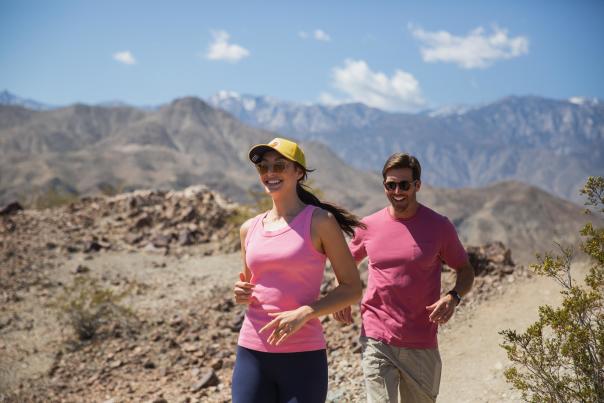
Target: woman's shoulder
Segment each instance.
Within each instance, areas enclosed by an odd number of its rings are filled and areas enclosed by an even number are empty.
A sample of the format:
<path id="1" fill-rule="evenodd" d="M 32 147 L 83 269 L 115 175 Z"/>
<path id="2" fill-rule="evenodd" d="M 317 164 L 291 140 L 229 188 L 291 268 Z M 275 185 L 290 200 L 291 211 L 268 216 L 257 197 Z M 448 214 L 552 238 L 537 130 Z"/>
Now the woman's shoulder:
<path id="1" fill-rule="evenodd" d="M 329 211 L 317 206 L 315 206 L 312 213 L 312 225 L 314 226 L 321 227 L 334 225 L 338 226 L 337 221 L 334 215 Z"/>
<path id="2" fill-rule="evenodd" d="M 265 214 L 264 212 L 257 215 L 246 220 L 240 227 L 240 234 L 243 238 L 246 236 L 248 231 L 261 216 Z"/>

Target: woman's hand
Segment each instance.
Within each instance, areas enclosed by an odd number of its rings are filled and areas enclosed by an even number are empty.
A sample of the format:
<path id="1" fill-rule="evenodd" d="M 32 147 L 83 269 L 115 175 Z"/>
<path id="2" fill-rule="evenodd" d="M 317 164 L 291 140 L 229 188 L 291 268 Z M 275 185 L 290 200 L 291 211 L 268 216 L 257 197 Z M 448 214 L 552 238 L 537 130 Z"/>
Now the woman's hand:
<path id="1" fill-rule="evenodd" d="M 294 310 L 281 312 L 269 313 L 274 319 L 262 328 L 259 333 L 261 333 L 274 327 L 274 329 L 267 339 L 268 344 L 277 346 L 281 344 L 297 331 L 310 319 L 313 312 L 312 308 L 305 305 Z"/>
<path id="2" fill-rule="evenodd" d="M 238 304 L 243 304 L 248 305 L 253 302 L 253 298 L 252 293 L 255 285 L 250 283 L 246 281 L 245 273 L 239 273 L 240 281 L 236 282 L 233 292 L 234 292 L 235 302 Z"/>

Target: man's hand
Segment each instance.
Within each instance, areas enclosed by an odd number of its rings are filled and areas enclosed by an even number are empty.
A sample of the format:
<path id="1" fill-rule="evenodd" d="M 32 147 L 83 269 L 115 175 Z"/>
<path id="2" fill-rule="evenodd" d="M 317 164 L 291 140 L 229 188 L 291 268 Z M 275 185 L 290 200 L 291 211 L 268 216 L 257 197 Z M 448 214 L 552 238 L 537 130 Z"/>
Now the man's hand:
<path id="1" fill-rule="evenodd" d="M 434 323 L 443 324 L 448 322 L 452 316 L 456 308 L 457 303 L 452 295 L 447 294 L 431 305 L 425 308 L 430 312 L 429 320 Z"/>
<path id="2" fill-rule="evenodd" d="M 234 289 L 234 295 L 236 304 L 244 304 L 249 305 L 253 301 L 254 297 L 252 297 L 252 293 L 255 285 L 250 283 L 246 281 L 245 274 L 240 272 L 239 275 L 240 281 L 236 282 Z"/>
<path id="3" fill-rule="evenodd" d="M 333 313 L 333 317 L 335 320 L 345 324 L 349 324 L 353 323 L 353 320 L 350 306 L 347 307 L 339 311 Z"/>

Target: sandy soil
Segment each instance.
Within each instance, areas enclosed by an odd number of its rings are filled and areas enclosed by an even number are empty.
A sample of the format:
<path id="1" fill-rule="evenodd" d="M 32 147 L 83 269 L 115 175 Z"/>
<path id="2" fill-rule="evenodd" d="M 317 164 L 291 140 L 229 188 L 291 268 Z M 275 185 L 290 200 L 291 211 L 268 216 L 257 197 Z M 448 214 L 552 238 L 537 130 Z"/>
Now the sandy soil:
<path id="1" fill-rule="evenodd" d="M 20 379 L 31 378 L 47 373 L 54 361 L 56 353 L 71 336 L 70 329 L 64 327 L 57 319 L 56 310 L 48 305 L 60 292 L 60 284 L 70 284 L 75 276 L 75 270 L 81 264 L 89 269 L 88 275 L 99 280 L 104 287 L 118 291 L 134 285 L 134 289 L 122 303 L 144 317 L 181 314 L 188 301 L 207 301 L 213 303 L 210 298 L 215 290 L 230 288 L 240 268 L 240 253 L 201 257 L 185 256 L 181 258 L 151 253 L 108 252 L 95 255 L 73 254 L 70 258 L 56 262 L 46 285 L 36 285 L 19 291 L 17 303 L 12 302 L 9 310 L 0 312 L 3 323 L 9 320 L 10 325 L 0 330 L 0 388 L 18 383 Z"/>

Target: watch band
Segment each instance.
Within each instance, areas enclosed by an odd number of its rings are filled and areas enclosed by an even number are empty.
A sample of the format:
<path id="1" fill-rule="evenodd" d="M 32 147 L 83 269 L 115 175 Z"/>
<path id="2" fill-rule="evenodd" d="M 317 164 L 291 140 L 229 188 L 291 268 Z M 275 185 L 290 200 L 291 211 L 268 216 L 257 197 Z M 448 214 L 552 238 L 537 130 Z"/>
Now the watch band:
<path id="1" fill-rule="evenodd" d="M 450 290 L 447 294 L 452 296 L 456 301 L 456 305 L 459 305 L 462 299 L 458 292 L 457 291 L 453 289 L 454 290 Z"/>

